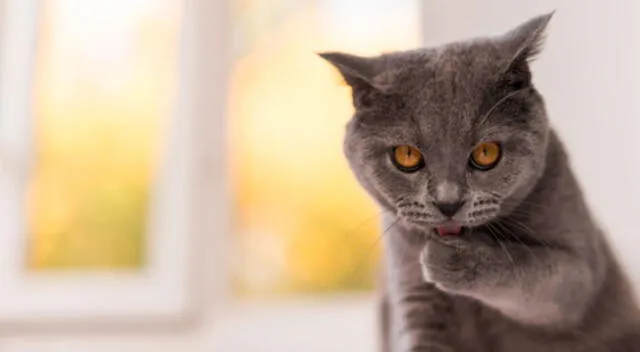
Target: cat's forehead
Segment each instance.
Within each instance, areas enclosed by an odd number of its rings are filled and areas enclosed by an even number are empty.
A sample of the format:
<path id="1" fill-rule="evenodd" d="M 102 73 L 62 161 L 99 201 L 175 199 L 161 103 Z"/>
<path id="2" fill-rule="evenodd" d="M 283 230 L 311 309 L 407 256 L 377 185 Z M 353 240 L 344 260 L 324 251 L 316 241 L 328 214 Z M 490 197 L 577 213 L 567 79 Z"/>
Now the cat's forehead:
<path id="1" fill-rule="evenodd" d="M 421 134 L 433 134 L 432 138 L 447 137 L 442 131 L 452 131 L 457 134 L 469 134 L 474 128 L 474 124 L 481 116 L 491 88 L 500 76 L 505 61 L 499 50 L 489 42 L 476 42 L 472 43 L 452 44 L 423 53 L 421 63 L 415 58 L 407 58 L 397 88 L 406 106 L 406 116 L 400 118 L 409 119 Z"/>
<path id="2" fill-rule="evenodd" d="M 507 60 L 504 54 L 489 41 L 480 41 L 467 43 L 455 43 L 425 51 L 418 60 L 416 53 L 409 53 L 404 57 L 395 58 L 396 64 L 400 71 L 397 87 L 398 91 L 407 98 L 426 99 L 436 100 L 431 103 L 447 103 L 454 100 L 458 103 L 464 104 L 469 98 L 481 96 L 487 88 L 494 84 L 504 67 Z"/>

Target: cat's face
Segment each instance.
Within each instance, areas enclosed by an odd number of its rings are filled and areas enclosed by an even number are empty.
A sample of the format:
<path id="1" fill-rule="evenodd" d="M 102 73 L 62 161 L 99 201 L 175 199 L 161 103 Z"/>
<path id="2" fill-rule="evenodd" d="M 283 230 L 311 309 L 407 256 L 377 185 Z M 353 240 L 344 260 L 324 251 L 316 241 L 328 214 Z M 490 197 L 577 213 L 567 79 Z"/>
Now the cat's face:
<path id="1" fill-rule="evenodd" d="M 345 144 L 345 153 L 357 178 L 374 198 L 386 208 L 393 210 L 404 223 L 458 233 L 461 227 L 472 227 L 484 224 L 514 209 L 531 190 L 544 167 L 548 129 L 543 100 L 532 85 L 528 61 L 539 48 L 541 33 L 548 19 L 538 18 L 501 37 L 447 45 L 439 48 L 389 54 L 374 58 L 363 58 L 342 54 L 324 54 L 325 58 L 337 66 L 353 89 L 356 112 L 347 129 Z"/>

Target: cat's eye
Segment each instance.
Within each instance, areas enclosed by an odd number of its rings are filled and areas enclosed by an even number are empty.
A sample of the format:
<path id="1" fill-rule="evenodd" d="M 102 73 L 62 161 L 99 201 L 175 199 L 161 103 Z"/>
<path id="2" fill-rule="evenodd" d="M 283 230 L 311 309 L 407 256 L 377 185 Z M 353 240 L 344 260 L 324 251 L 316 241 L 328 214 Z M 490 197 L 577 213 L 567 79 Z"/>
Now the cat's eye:
<path id="1" fill-rule="evenodd" d="M 395 166 L 400 170 L 404 172 L 413 172 L 418 170 L 424 166 L 424 159 L 420 151 L 416 148 L 412 146 L 406 145 L 402 145 L 393 148 L 392 153 L 392 160 Z"/>
<path id="2" fill-rule="evenodd" d="M 501 147 L 499 143 L 493 142 L 486 142 L 479 145 L 473 150 L 469 159 L 469 163 L 473 168 L 484 171 L 494 168 L 500 160 L 501 154 Z"/>

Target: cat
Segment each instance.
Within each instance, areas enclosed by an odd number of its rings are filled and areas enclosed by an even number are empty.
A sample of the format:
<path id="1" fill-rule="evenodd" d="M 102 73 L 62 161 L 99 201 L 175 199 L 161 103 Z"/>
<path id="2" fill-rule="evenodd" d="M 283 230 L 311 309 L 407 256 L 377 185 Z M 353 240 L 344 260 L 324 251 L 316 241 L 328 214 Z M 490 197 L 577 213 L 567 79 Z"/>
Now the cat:
<path id="1" fill-rule="evenodd" d="M 357 180 L 384 211 L 385 275 L 381 303 L 381 345 L 384 352 L 433 351 L 518 352 L 610 351 L 617 352 L 640 351 L 640 314 L 633 289 L 600 228 L 591 215 L 571 168 L 561 140 L 549 124 L 543 98 L 532 82 L 531 62 L 540 52 L 552 13 L 532 18 L 504 34 L 450 43 L 437 47 L 387 53 L 373 57 L 363 57 L 340 52 L 327 52 L 318 54 L 334 66 L 351 88 L 355 114 L 348 123 L 343 150 Z"/>

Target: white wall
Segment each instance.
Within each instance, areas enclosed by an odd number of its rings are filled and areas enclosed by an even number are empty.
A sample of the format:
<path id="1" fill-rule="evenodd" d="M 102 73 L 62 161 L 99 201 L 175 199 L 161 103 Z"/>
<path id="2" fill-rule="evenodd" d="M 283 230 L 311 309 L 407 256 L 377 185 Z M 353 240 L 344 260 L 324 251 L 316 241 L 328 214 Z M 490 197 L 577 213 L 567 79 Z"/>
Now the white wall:
<path id="1" fill-rule="evenodd" d="M 425 0 L 424 38 L 427 44 L 485 34 L 498 34 L 533 16 L 557 10 L 549 28 L 546 48 L 534 66 L 534 79 L 546 99 L 552 123 L 556 126 L 567 145 L 576 171 L 594 211 L 622 256 L 636 282 L 640 282 L 640 256 L 634 254 L 640 246 L 640 233 L 635 226 L 640 218 L 640 170 L 640 86 L 640 24 L 640 2 L 624 0 L 548 0 L 526 1 L 500 0 Z"/>

